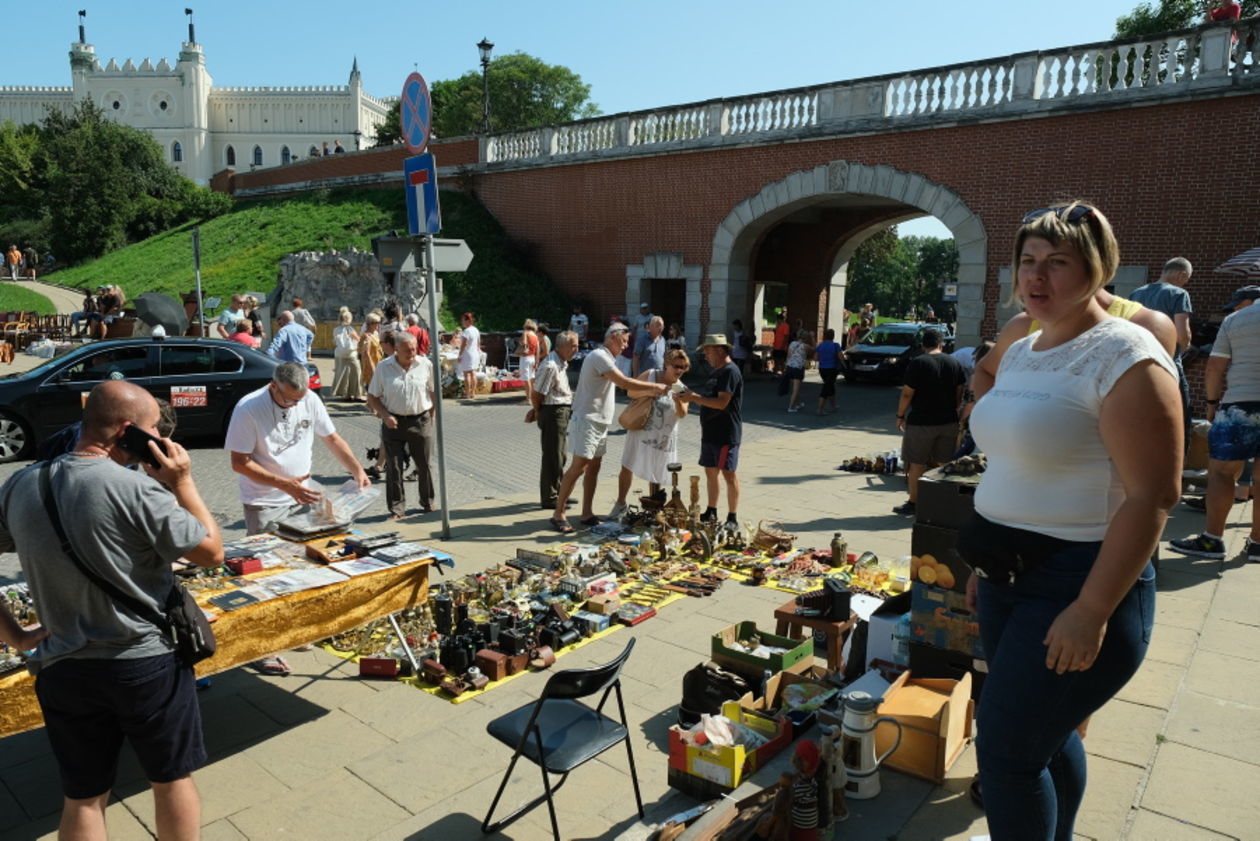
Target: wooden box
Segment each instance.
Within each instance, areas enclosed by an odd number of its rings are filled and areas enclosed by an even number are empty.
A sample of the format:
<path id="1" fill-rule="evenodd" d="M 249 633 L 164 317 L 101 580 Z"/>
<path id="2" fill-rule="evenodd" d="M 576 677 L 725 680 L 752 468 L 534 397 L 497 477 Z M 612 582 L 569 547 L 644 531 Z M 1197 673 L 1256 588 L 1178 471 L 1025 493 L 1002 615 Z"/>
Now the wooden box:
<path id="1" fill-rule="evenodd" d="M 960 680 L 916 678 L 909 672 L 905 672 L 896 679 L 885 693 L 877 715 L 895 718 L 902 726 L 901 744 L 885 761 L 884 765 L 939 784 L 966 746 L 972 735 L 973 702 L 971 698 L 971 675 L 966 673 Z M 876 753 L 881 754 L 891 747 L 896 739 L 896 727 L 886 722 L 877 725 L 875 733 Z"/>

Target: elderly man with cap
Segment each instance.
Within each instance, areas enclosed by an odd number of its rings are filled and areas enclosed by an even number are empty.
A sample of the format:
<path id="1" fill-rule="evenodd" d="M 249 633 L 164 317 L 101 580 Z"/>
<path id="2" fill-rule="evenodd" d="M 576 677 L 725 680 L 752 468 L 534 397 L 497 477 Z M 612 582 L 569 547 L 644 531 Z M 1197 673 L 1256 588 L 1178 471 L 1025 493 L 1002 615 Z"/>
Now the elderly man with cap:
<path id="1" fill-rule="evenodd" d="M 628 326 L 618 322 L 607 328 L 604 344 L 587 355 L 583 362 L 576 390 L 573 394 L 567 437 L 567 451 L 573 457 L 561 481 L 550 526 L 561 534 L 574 531 L 565 514 L 565 505 L 579 478 L 583 478 L 583 494 L 580 523 L 584 526 L 596 526 L 602 521 L 593 514 L 592 505 L 609 429 L 613 421 L 615 409 L 615 388 L 623 388 L 631 397 L 650 396 L 655 397 L 664 394 L 667 387 L 662 383 L 650 383 L 629 378 L 617 368 L 616 359 L 626 348 L 630 339 Z"/>
<path id="2" fill-rule="evenodd" d="M 706 473 L 707 507 L 701 518 L 707 521 L 716 521 L 720 476 L 727 488 L 728 509 L 727 524 L 738 524 L 737 513 L 741 486 L 736 472 L 742 433 L 742 407 L 743 379 L 738 368 L 731 359 L 731 346 L 724 334 L 709 334 L 699 348 L 713 372 L 701 390 L 680 395 L 680 400 L 700 405 L 701 442 L 700 465 Z"/>
<path id="3" fill-rule="evenodd" d="M 1260 455 L 1260 307 L 1249 305 L 1260 297 L 1260 286 L 1238 288 L 1225 310 L 1233 312 L 1222 322 L 1205 369 L 1204 378 L 1208 419 L 1212 421 L 1208 439 L 1209 459 L 1206 524 L 1202 534 L 1170 541 L 1170 549 L 1182 554 L 1213 559 L 1224 559 L 1223 534 L 1232 500 L 1232 494 L 1245 462 Z M 1260 562 L 1260 506 L 1254 506 L 1251 532 L 1245 545 L 1248 561 Z"/>

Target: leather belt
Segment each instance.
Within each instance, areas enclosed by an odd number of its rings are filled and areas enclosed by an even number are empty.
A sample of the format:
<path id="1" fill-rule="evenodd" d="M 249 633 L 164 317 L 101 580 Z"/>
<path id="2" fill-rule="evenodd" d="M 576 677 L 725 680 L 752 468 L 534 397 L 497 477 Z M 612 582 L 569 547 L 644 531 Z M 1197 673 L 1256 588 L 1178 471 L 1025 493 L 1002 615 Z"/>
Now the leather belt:
<path id="1" fill-rule="evenodd" d="M 430 412 L 426 411 L 418 414 L 406 414 L 390 413 L 394 418 L 401 420 L 414 420 L 418 418 L 422 419 L 428 416 Z"/>

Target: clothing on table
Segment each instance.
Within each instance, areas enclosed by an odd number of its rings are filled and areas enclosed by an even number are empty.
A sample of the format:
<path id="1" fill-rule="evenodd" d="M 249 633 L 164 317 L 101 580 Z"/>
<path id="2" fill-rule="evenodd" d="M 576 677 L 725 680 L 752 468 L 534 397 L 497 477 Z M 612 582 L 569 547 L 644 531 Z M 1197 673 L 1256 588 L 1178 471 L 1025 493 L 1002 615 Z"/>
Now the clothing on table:
<path id="1" fill-rule="evenodd" d="M 230 452 L 249 454 L 254 462 L 267 471 L 283 477 L 299 477 L 311 473 L 314 436 L 324 438 L 336 432 L 322 400 L 309 389 L 294 406 L 280 407 L 273 398 L 269 386 L 265 386 L 241 398 L 233 412 L 229 424 L 224 447 Z M 238 474 L 240 498 L 245 505 L 274 506 L 288 506 L 293 504 L 293 498 L 283 491 Z"/>
<path id="2" fill-rule="evenodd" d="M 305 364 L 308 360 L 311 347 L 313 343 L 314 335 L 310 330 L 294 322 L 289 322 L 278 330 L 269 346 L 269 354 L 274 357 L 283 361 Z"/>
<path id="3" fill-rule="evenodd" d="M 988 457 L 988 468 L 975 494 L 975 511 L 995 522 L 1074 541 L 1101 541 L 1125 493 L 1101 437 L 1098 420 L 1104 399 L 1121 376 L 1135 365 L 1150 360 L 1176 377 L 1174 364 L 1150 332 L 1123 319 L 1107 319 L 1071 340 L 1044 352 L 1032 349 L 1037 336 L 1021 338 L 1003 356 L 993 388 L 976 404 L 970 417 L 972 435 Z"/>
<path id="4" fill-rule="evenodd" d="M 469 326 L 462 331 L 461 336 L 462 341 L 457 363 L 457 367 L 460 374 L 478 370 L 481 366 L 480 347 L 480 331 L 474 326 Z"/>
<path id="5" fill-rule="evenodd" d="M 1226 387 L 1223 395 L 1219 396 L 1223 404 L 1260 401 L 1260 305 L 1253 305 L 1228 315 L 1222 322 L 1210 355 L 1230 360 L 1225 378 Z"/>
<path id="6" fill-rule="evenodd" d="M 643 480 L 660 485 L 669 484 L 669 474 L 666 465 L 677 462 L 677 424 L 679 419 L 676 409 L 677 404 L 671 393 L 667 393 L 653 400 L 650 414 L 643 429 L 628 431 L 624 445 L 621 465 Z M 659 381 L 660 369 L 648 370 L 647 382 L 655 383 Z"/>
<path id="7" fill-rule="evenodd" d="M 905 385 L 913 389 L 914 393 L 905 419 L 906 425 L 940 425 L 958 422 L 959 387 L 966 385 L 966 376 L 962 366 L 956 359 L 942 352 L 921 354 L 910 361 L 906 368 Z"/>
<path id="8" fill-rule="evenodd" d="M 701 440 L 711 444 L 728 445 L 739 445 L 742 437 L 742 406 L 743 378 L 735 364 L 730 361 L 711 373 L 700 393 L 703 397 L 717 397 L 723 393 L 730 393 L 730 399 L 725 409 L 717 409 L 701 406 L 700 412 Z"/>
<path id="9" fill-rule="evenodd" d="M 384 356 L 378 331 L 365 331 L 361 333 L 358 349 L 359 360 L 361 368 L 361 377 L 362 385 L 365 389 L 370 383 L 375 369 Z"/>

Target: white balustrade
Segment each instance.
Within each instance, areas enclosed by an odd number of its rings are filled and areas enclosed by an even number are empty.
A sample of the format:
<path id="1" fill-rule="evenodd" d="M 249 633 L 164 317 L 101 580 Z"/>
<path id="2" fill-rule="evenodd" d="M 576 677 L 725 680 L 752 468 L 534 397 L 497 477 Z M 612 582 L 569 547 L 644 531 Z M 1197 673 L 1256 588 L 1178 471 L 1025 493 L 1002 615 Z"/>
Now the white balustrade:
<path id="1" fill-rule="evenodd" d="M 1211 24 L 1140 41 L 1090 44 L 911 73 L 687 105 L 575 122 L 546 129 L 494 136 L 485 140 L 486 161 L 505 161 L 650 147 L 654 145 L 770 133 L 791 135 L 820 126 L 819 93 L 825 93 L 825 119 L 828 126 L 842 126 L 846 121 L 885 118 L 892 128 L 900 121 L 959 116 L 971 112 L 1013 114 L 1042 100 L 1057 103 L 1084 98 L 1102 101 L 1111 95 L 1157 96 L 1199 80 L 1198 86 L 1229 83 L 1225 70 L 1235 78 L 1260 79 L 1260 17 L 1232 23 Z"/>

